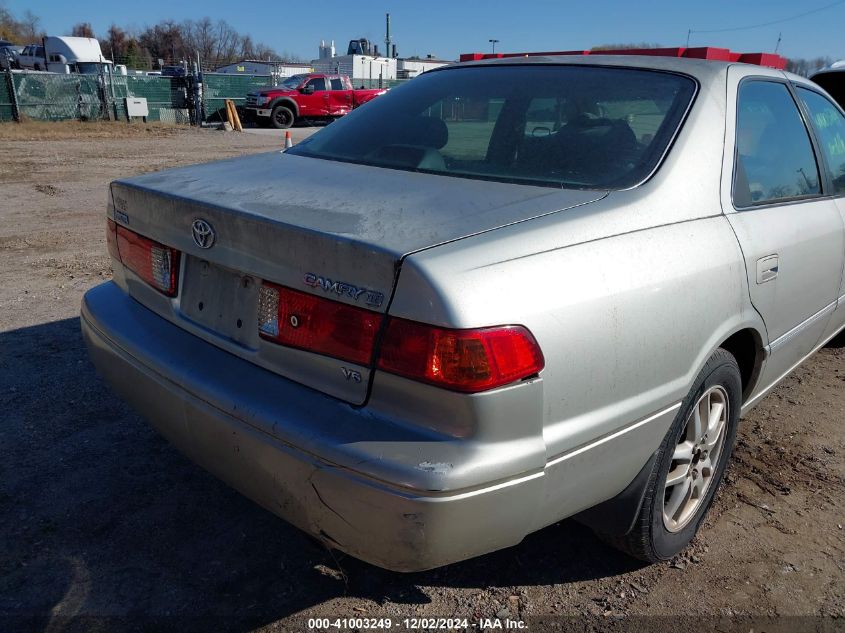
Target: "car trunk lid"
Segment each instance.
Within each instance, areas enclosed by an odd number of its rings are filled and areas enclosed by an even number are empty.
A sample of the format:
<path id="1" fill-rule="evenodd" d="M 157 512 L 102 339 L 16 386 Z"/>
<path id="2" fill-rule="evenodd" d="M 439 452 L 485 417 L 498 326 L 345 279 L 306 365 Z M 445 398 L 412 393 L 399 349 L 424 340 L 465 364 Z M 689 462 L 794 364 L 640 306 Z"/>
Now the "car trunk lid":
<path id="1" fill-rule="evenodd" d="M 111 192 L 115 222 L 183 253 L 179 295 L 166 303 L 153 299 L 141 285 L 128 283 L 130 293 L 152 309 L 212 343 L 296 381 L 358 405 L 366 400 L 370 363 L 356 364 L 300 349 L 278 346 L 258 335 L 258 305 L 262 280 L 380 314 L 386 312 L 402 258 L 410 253 L 531 218 L 588 203 L 603 197 L 604 192 L 566 190 L 438 176 L 286 155 L 276 152 L 153 173 L 113 182 Z M 208 245 L 195 238 L 197 219 L 213 230 L 214 236 Z"/>

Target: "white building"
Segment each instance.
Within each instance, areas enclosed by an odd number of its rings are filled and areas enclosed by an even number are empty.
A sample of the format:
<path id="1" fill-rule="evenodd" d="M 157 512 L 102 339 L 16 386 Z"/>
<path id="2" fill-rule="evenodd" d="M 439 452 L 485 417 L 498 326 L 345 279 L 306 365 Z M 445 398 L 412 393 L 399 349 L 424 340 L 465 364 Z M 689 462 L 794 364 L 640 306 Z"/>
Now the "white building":
<path id="1" fill-rule="evenodd" d="M 410 58 L 398 60 L 397 78 L 402 79 L 408 79 L 413 78 L 424 72 L 453 63 L 450 61 L 436 59 L 431 56 L 424 58 Z"/>
<path id="2" fill-rule="evenodd" d="M 278 79 L 292 76 L 298 74 L 309 73 L 313 70 L 311 64 L 303 63 L 292 63 L 261 60 L 243 60 L 238 62 L 219 67 L 213 72 L 217 73 L 249 75 L 271 75 Z"/>
<path id="3" fill-rule="evenodd" d="M 365 81 L 369 83 L 380 80 L 393 80 L 397 78 L 397 59 L 364 55 L 342 55 L 329 58 L 317 59 L 311 62 L 315 72 L 348 75 L 352 80 L 354 84 L 359 81 Z"/>
<path id="4" fill-rule="evenodd" d="M 448 61 L 436 59 L 430 55 L 425 58 L 413 58 L 407 59 L 361 53 L 378 53 L 377 47 L 370 47 L 368 40 L 352 40 L 347 55 L 336 55 L 334 41 L 328 46 L 324 40 L 319 45 L 319 58 L 311 61 L 314 72 L 349 75 L 356 87 L 360 84 L 370 88 L 379 81 L 414 78 L 423 72 L 452 63 Z"/>

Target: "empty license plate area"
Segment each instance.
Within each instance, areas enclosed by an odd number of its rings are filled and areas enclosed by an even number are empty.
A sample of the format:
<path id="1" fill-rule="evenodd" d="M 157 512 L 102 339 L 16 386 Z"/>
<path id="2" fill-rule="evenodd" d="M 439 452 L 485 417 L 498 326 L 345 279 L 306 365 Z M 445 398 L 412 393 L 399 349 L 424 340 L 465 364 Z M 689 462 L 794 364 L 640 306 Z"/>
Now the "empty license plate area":
<path id="1" fill-rule="evenodd" d="M 206 329 L 251 348 L 257 348 L 258 343 L 257 324 L 257 310 L 260 281 L 255 277 L 229 269 L 195 257 L 188 256 L 185 263 L 184 282 L 180 305 L 180 309 L 183 316 Z"/>

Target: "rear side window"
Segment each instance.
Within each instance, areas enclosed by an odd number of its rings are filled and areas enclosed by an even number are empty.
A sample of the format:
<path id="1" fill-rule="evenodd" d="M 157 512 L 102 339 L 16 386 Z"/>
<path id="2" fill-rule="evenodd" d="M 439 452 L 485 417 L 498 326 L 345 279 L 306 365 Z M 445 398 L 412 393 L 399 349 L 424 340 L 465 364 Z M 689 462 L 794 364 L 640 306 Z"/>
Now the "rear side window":
<path id="1" fill-rule="evenodd" d="M 423 171 L 440 175 L 581 189 L 620 189 L 634 186 L 650 175 L 668 148 L 695 93 L 697 84 L 687 76 L 646 70 L 589 66 L 517 65 L 458 68 L 427 73 L 373 101 L 289 150 L 296 154 L 411 171 Z"/>
<path id="2" fill-rule="evenodd" d="M 812 122 L 832 176 L 835 194 L 845 194 L 845 118 L 835 105 L 826 98 L 816 92 L 799 87 L 797 91 L 810 114 Z"/>
<path id="3" fill-rule="evenodd" d="M 737 102 L 736 165 L 733 195 L 735 206 L 742 207 L 820 194 L 819 172 L 810 139 L 797 106 L 785 84 L 767 81 L 746 81 L 741 84 Z"/>
<path id="4" fill-rule="evenodd" d="M 338 78 L 331 78 L 330 80 L 331 90 L 345 90 L 342 79 Z"/>

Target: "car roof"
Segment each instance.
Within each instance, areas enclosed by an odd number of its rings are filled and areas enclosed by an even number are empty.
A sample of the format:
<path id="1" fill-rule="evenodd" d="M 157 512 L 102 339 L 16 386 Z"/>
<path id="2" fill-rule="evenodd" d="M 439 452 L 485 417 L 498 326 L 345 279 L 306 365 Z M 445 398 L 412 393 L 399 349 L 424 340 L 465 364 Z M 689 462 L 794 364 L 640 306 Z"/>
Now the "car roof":
<path id="1" fill-rule="evenodd" d="M 740 67 L 748 70 L 747 74 L 756 74 L 777 77 L 787 76 L 791 78 L 800 79 L 798 76 L 768 67 L 738 62 L 720 61 L 662 56 L 638 55 L 609 55 L 592 54 L 588 55 L 535 55 L 519 57 L 511 57 L 464 62 L 441 68 L 428 72 L 442 72 L 470 66 L 529 65 L 574 65 L 620 67 L 683 73 L 701 80 L 706 80 L 725 75 L 727 67 Z"/>

